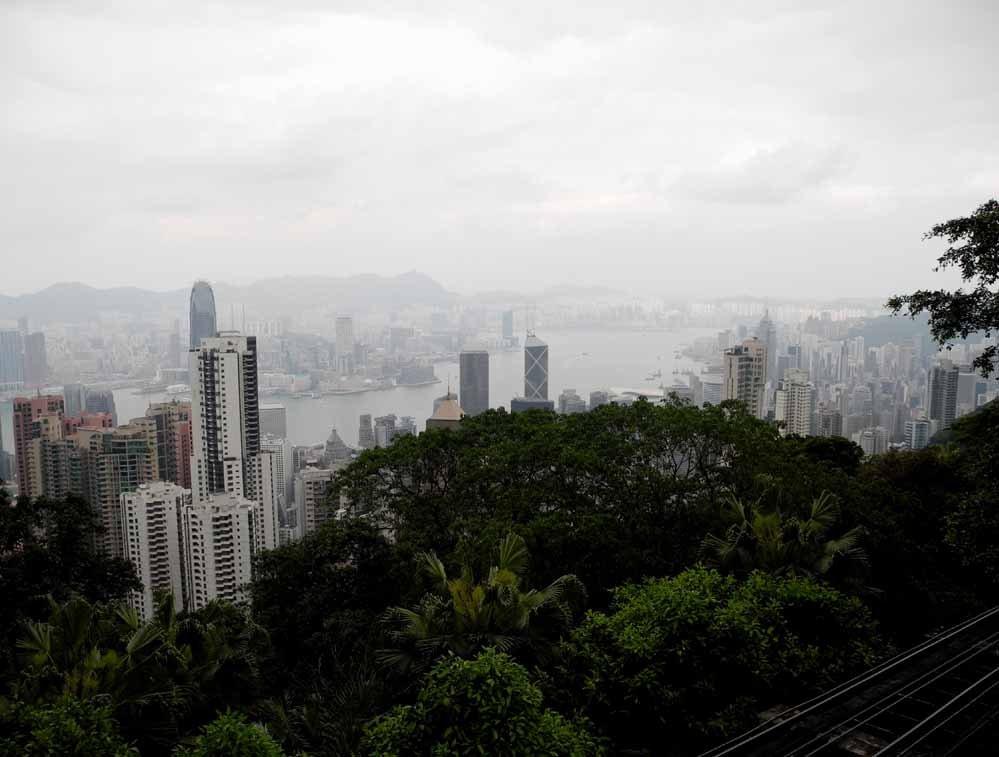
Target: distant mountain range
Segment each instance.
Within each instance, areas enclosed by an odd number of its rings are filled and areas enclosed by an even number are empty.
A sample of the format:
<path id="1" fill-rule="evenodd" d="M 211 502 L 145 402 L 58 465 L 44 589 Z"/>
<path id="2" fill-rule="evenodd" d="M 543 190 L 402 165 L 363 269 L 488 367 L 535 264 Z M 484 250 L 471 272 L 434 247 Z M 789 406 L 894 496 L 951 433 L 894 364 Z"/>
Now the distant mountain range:
<path id="1" fill-rule="evenodd" d="M 225 322 L 225 307 L 245 305 L 257 314 L 272 317 L 325 306 L 333 307 L 340 312 L 362 313 L 376 310 L 389 311 L 415 305 L 448 307 L 460 298 L 429 277 L 416 271 L 392 277 L 385 277 L 367 274 L 342 278 L 313 276 L 305 277 L 292 276 L 260 280 L 247 286 L 235 286 L 213 281 L 220 322 Z M 59 283 L 38 292 L 19 296 L 0 295 L 0 320 L 14 320 L 26 315 L 33 326 L 56 322 L 81 322 L 95 319 L 101 314 L 115 314 L 138 318 L 166 313 L 182 319 L 188 308 L 189 288 L 158 292 L 129 287 L 101 289 L 78 283 Z"/>

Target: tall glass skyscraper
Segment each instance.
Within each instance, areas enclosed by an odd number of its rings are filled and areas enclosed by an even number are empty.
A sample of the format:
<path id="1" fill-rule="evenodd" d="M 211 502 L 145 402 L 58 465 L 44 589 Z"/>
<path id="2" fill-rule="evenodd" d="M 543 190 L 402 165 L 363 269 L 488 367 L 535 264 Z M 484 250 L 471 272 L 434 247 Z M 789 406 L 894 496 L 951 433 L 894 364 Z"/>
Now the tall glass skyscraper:
<path id="1" fill-rule="evenodd" d="M 459 359 L 460 405 L 466 415 L 476 415 L 489 409 L 489 353 L 484 350 L 469 350 L 460 352 Z"/>
<path id="2" fill-rule="evenodd" d="M 525 344 L 525 398 L 530 400 L 535 399 L 548 400 L 548 345 L 536 337 L 533 332 L 529 332 Z"/>
<path id="3" fill-rule="evenodd" d="M 213 290 L 207 281 L 196 281 L 192 288 L 190 298 L 190 349 L 196 349 L 200 346 L 201 338 L 217 336 L 216 313 Z"/>

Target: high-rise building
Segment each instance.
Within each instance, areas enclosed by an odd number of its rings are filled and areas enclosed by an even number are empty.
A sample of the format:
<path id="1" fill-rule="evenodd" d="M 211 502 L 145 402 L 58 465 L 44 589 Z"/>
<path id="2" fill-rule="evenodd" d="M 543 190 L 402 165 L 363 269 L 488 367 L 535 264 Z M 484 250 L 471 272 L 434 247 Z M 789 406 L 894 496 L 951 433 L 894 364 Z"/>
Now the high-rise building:
<path id="1" fill-rule="evenodd" d="M 5 329 L 0 331 L 0 390 L 14 390 L 22 388 L 24 384 L 24 350 L 22 333 L 17 330 Z"/>
<path id="2" fill-rule="evenodd" d="M 198 610 L 215 600 L 235 602 L 245 599 L 251 579 L 252 563 L 256 540 L 254 522 L 255 504 L 238 494 L 221 492 L 212 494 L 183 508 L 183 529 L 187 610 Z"/>
<path id="3" fill-rule="evenodd" d="M 323 523 L 335 516 L 335 510 L 327 505 L 329 489 L 335 473 L 332 469 L 312 468 L 307 468 L 297 473 L 295 479 L 295 494 L 296 506 L 299 518 L 298 527 L 298 539 L 313 531 Z"/>
<path id="4" fill-rule="evenodd" d="M 915 450 L 923 449 L 928 446 L 930 437 L 930 421 L 923 419 L 907 420 L 904 425 L 905 442 L 910 449 Z"/>
<path id="5" fill-rule="evenodd" d="M 804 437 L 812 435 L 815 410 L 815 386 L 809 382 L 808 372 L 801 369 L 788 369 L 784 378 L 780 380 L 775 397 L 775 421 L 784 424 L 779 428 L 782 436 L 795 435 Z"/>
<path id="6" fill-rule="evenodd" d="M 256 350 L 256 338 L 230 334 L 215 337 L 202 337 L 199 348 L 190 352 L 190 373 L 192 381 L 192 487 L 195 501 L 206 499 L 213 493 L 226 492 L 247 496 L 244 481 L 250 458 L 259 453 L 259 417 Z"/>
<path id="7" fill-rule="evenodd" d="M 375 446 L 380 448 L 389 447 L 397 434 L 397 428 L 396 426 L 397 416 L 393 414 L 374 418 L 374 436 Z"/>
<path id="8" fill-rule="evenodd" d="M 575 389 L 571 388 L 565 388 L 559 397 L 558 405 L 560 414 L 572 414 L 586 412 L 587 408 L 586 402 L 579 396 Z"/>
<path id="9" fill-rule="evenodd" d="M 609 404 L 610 400 L 610 396 L 609 392 L 602 390 L 591 391 L 589 397 L 589 407 L 591 410 L 597 407 L 604 405 Z"/>
<path id="10" fill-rule="evenodd" d="M 174 483 L 183 488 L 190 489 L 192 485 L 191 472 L 192 442 L 191 417 L 191 403 L 174 401 L 173 402 L 155 403 L 149 405 L 145 418 L 153 423 L 157 456 L 158 475 L 161 480 Z"/>
<path id="11" fill-rule="evenodd" d="M 956 417 L 959 380 L 959 367 L 949 360 L 941 360 L 929 373 L 927 412 L 928 419 L 934 422 L 934 430 L 948 429 L 953 423 Z"/>
<path id="12" fill-rule="evenodd" d="M 159 592 L 171 592 L 178 608 L 186 608 L 183 521 L 184 509 L 191 504 L 191 494 L 189 490 L 172 483 L 158 481 L 141 485 L 134 491 L 122 494 L 120 498 L 120 519 L 123 525 L 124 547 L 122 556 L 131 563 L 142 586 L 141 590 L 129 592 L 128 603 L 145 620 L 152 619 L 154 607 L 154 595 Z"/>
<path id="13" fill-rule="evenodd" d="M 122 557 L 124 548 L 124 528 L 121 518 L 120 495 L 137 490 L 141 484 L 157 481 L 157 453 L 147 425 L 130 424 L 116 428 L 79 428 L 74 435 L 75 444 L 81 453 L 82 482 L 81 487 L 83 495 L 95 510 L 103 527 L 97 545 L 102 552 L 112 557 Z"/>
<path id="14" fill-rule="evenodd" d="M 504 340 L 512 340 L 514 336 L 514 312 L 511 310 L 507 310 L 502 312 L 502 336 Z"/>
<path id="15" fill-rule="evenodd" d="M 86 411 L 86 389 L 83 384 L 75 383 L 69 383 L 64 385 L 63 390 L 63 394 L 65 405 L 65 413 L 66 417 L 75 417 Z"/>
<path id="16" fill-rule="evenodd" d="M 723 386 L 724 400 L 738 400 L 744 403 L 749 413 L 758 418 L 764 418 L 766 414 L 766 403 L 765 390 L 767 378 L 767 352 L 765 344 L 757 338 L 751 338 L 723 352 Z"/>
<path id="17" fill-rule="evenodd" d="M 489 409 L 489 353 L 484 350 L 469 350 L 461 352 L 459 356 L 460 392 L 460 404 L 466 415 L 474 416 Z"/>
<path id="18" fill-rule="evenodd" d="M 533 332 L 529 332 L 525 341 L 525 399 L 534 399 L 547 400 L 549 375 L 548 369 L 549 361 L 548 345 L 537 337 Z"/>
<path id="19" fill-rule="evenodd" d="M 226 517 L 241 518 L 238 514 L 245 499 L 254 507 L 251 518 L 252 534 L 256 548 L 276 548 L 278 535 L 278 510 L 277 497 L 280 484 L 274 472 L 274 461 L 271 454 L 261 451 L 258 395 L 256 338 L 223 332 L 220 336 L 202 338 L 198 349 L 189 353 L 192 382 L 192 487 L 195 506 L 204 504 L 220 512 L 232 510 Z M 229 494 L 228 502 L 222 502 L 216 494 Z M 206 516 L 198 515 L 206 525 Z"/>
<path id="20" fill-rule="evenodd" d="M 18 397 L 13 400 L 13 421 L 15 461 L 19 495 L 35 498 L 45 494 L 42 442 L 61 439 L 64 413 L 64 402 L 62 397 L 57 395 L 29 398 Z"/>
<path id="21" fill-rule="evenodd" d="M 174 368 L 182 368 L 180 328 L 179 321 L 175 319 L 172 332 L 170 333 L 168 341 L 167 360 L 169 367 Z"/>
<path id="22" fill-rule="evenodd" d="M 260 434 L 269 434 L 278 437 L 287 438 L 287 424 L 286 409 L 284 405 L 276 404 L 259 404 L 259 412 Z"/>
<path id="23" fill-rule="evenodd" d="M 44 333 L 40 332 L 34 332 L 24 336 L 24 360 L 23 379 L 26 386 L 31 387 L 39 387 L 45 384 L 48 377 L 48 368 L 46 352 L 46 345 Z"/>
<path id="24" fill-rule="evenodd" d="M 887 445 L 888 435 L 887 430 L 882 427 L 870 427 L 857 432 L 852 436 L 852 440 L 861 447 L 866 456 L 881 454 L 887 451 Z"/>
<path id="25" fill-rule="evenodd" d="M 216 312 L 214 294 L 210 284 L 205 281 L 196 281 L 192 288 L 190 296 L 190 350 L 199 349 L 202 339 L 217 336 Z"/>
<path id="26" fill-rule="evenodd" d="M 776 327 L 773 321 L 769 317 L 769 312 L 765 311 L 764 317 L 761 320 L 758 327 L 757 336 L 763 343 L 766 349 L 766 361 L 767 369 L 765 381 L 771 379 L 776 380 L 782 377 L 782 374 L 778 374 L 776 370 L 777 358 L 777 336 Z"/>
<path id="27" fill-rule="evenodd" d="M 360 449 L 371 449 L 376 447 L 374 430 L 372 426 L 372 416 L 369 414 L 361 414 L 359 420 L 359 430 L 358 441 Z"/>
<path id="28" fill-rule="evenodd" d="M 105 413 L 111 415 L 115 424 L 118 423 L 113 392 L 110 390 L 88 389 L 85 390 L 85 409 L 87 413 L 94 414 Z"/>
<path id="29" fill-rule="evenodd" d="M 286 439 L 268 434 L 264 434 L 261 439 L 261 451 L 273 454 L 274 476 L 278 484 L 278 499 L 277 504 L 280 511 L 284 511 L 290 501 L 290 495 L 293 479 L 291 452 L 291 445 Z"/>
<path id="30" fill-rule="evenodd" d="M 816 417 L 816 422 L 815 435 L 827 437 L 840 437 L 844 436 L 843 427 L 843 417 L 839 409 L 830 404 L 824 403 L 819 406 Z"/>
<path id="31" fill-rule="evenodd" d="M 351 375 L 354 370 L 354 329 L 352 316 L 338 316 L 335 321 L 336 365 L 337 371 L 343 375 Z"/>

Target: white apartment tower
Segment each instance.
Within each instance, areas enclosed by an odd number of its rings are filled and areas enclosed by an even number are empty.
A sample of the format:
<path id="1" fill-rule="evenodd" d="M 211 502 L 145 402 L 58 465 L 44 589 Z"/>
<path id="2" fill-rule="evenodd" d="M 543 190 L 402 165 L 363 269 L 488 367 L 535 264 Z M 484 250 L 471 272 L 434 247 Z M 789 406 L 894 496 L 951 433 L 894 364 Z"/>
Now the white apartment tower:
<path id="1" fill-rule="evenodd" d="M 775 395 L 775 420 L 784 424 L 780 430 L 782 436 L 795 435 L 804 437 L 814 435 L 813 425 L 815 412 L 815 388 L 809 381 L 808 371 L 801 369 L 789 369 L 780 383 Z"/>
<path id="2" fill-rule="evenodd" d="M 321 507 L 326 501 L 329 488 L 335 474 L 332 469 L 307 468 L 297 473 L 295 480 L 295 498 L 298 517 L 296 537 L 300 538 L 313 531 L 332 516 Z"/>
<path id="3" fill-rule="evenodd" d="M 187 590 L 187 610 L 198 610 L 214 600 L 239 601 L 245 598 L 245 591 L 251 579 L 252 557 L 255 551 L 255 504 L 238 495 L 221 493 L 186 507 L 183 514 L 183 535 L 185 543 L 185 561 Z"/>
<path id="4" fill-rule="evenodd" d="M 758 418 L 765 418 L 766 412 L 767 350 L 763 341 L 754 337 L 723 352 L 723 400 L 739 400 L 745 404 L 749 413 Z"/>
<path id="5" fill-rule="evenodd" d="M 201 338 L 200 345 L 189 353 L 192 390 L 192 478 L 193 502 L 184 512 L 185 551 L 190 607 L 195 609 L 214 599 L 234 599 L 250 579 L 251 557 L 257 550 L 277 548 L 279 535 L 278 506 L 279 475 L 275 471 L 275 455 L 261 449 L 261 441 L 257 381 L 256 337 L 223 332 L 217 336 Z"/>
<path id="6" fill-rule="evenodd" d="M 143 587 L 141 591 L 129 592 L 128 602 L 145 621 L 153 616 L 155 593 L 163 591 L 172 593 L 177 608 L 186 608 L 186 590 L 182 520 L 185 510 L 191 504 L 191 491 L 172 483 L 158 481 L 141 485 L 134 491 L 120 495 L 121 520 L 123 527 L 124 556 L 132 565 Z"/>

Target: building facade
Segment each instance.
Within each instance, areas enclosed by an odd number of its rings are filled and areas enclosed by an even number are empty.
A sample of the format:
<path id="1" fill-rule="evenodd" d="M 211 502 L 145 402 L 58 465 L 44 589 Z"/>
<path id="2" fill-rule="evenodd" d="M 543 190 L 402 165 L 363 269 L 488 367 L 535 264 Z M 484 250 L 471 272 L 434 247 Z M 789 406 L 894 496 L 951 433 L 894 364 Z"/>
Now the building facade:
<path id="1" fill-rule="evenodd" d="M 767 352 L 765 344 L 757 338 L 751 338 L 723 352 L 723 384 L 724 400 L 737 400 L 744 403 L 749 413 L 758 418 L 766 417 L 766 400 L 765 396 L 767 376 Z"/>
<path id="2" fill-rule="evenodd" d="M 211 285 L 205 281 L 198 281 L 193 284 L 190 296 L 189 310 L 190 320 L 190 342 L 189 346 L 191 350 L 198 349 L 203 338 L 215 337 L 218 333 L 216 319 L 216 311 L 214 294 Z"/>
<path id="3" fill-rule="evenodd" d="M 461 351 L 459 358 L 459 377 L 460 385 L 459 400 L 462 408 L 466 415 L 477 415 L 489 409 L 489 353 L 484 350 Z"/>
<path id="4" fill-rule="evenodd" d="M 129 591 L 128 602 L 145 621 L 153 617 L 155 593 L 170 592 L 178 609 L 186 608 L 186 577 L 183 534 L 183 517 L 186 509 L 191 503 L 191 491 L 172 483 L 159 481 L 141 485 L 134 491 L 122 494 L 120 500 L 120 519 L 123 525 L 124 542 L 123 557 L 131 563 L 142 586 L 141 591 Z"/>
<path id="5" fill-rule="evenodd" d="M 549 354 L 548 345 L 537 337 L 533 332 L 528 332 L 524 350 L 525 360 L 525 389 L 524 398 L 531 400 L 548 400 L 549 371 Z"/>

